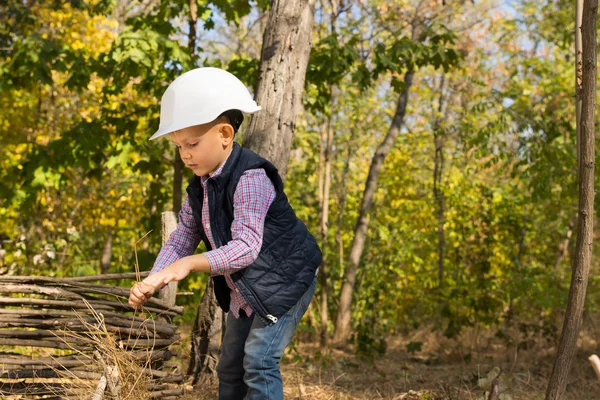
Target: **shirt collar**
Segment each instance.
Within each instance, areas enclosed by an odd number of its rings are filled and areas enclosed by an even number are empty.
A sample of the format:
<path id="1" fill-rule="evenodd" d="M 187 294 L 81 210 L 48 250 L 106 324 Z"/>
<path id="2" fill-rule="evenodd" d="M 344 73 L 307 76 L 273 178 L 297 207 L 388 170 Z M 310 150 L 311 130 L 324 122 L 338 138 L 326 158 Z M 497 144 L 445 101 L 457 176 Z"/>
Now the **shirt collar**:
<path id="1" fill-rule="evenodd" d="M 214 178 L 220 175 L 227 161 L 232 153 L 233 149 L 233 145 L 225 160 L 217 170 L 211 175 L 208 174 L 200 177 L 201 183 L 203 184 L 210 178 Z"/>

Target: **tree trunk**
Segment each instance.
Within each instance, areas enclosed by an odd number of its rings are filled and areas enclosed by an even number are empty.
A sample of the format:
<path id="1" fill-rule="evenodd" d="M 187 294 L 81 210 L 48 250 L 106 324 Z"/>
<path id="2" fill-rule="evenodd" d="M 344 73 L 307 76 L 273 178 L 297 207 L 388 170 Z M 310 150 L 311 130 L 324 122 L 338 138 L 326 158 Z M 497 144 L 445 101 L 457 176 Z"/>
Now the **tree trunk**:
<path id="1" fill-rule="evenodd" d="M 182 203 L 182 192 L 183 172 L 184 164 L 180 157 L 178 149 L 175 149 L 174 159 L 173 166 L 174 173 L 173 188 L 173 200 L 172 207 L 174 213 L 178 214 L 181 209 Z"/>
<path id="2" fill-rule="evenodd" d="M 344 245 L 342 235 L 343 231 L 344 211 L 347 200 L 348 185 L 347 184 L 349 175 L 351 159 L 354 154 L 355 150 L 353 143 L 357 130 L 353 126 L 351 129 L 351 136 L 348 142 L 348 147 L 341 178 L 338 185 L 339 189 L 338 194 L 338 212 L 337 225 L 336 240 L 338 247 L 339 265 L 341 270 L 344 271 Z"/>
<path id="3" fill-rule="evenodd" d="M 581 116 L 582 96 L 581 98 L 583 65 L 582 58 L 582 34 L 581 30 L 583 7 L 583 0 L 576 0 L 575 25 L 576 26 L 575 33 L 575 59 L 576 63 L 575 80 L 576 117 L 576 142 L 581 143 Z M 578 164 L 577 167 L 577 171 L 579 171 L 579 163 L 581 158 L 579 145 L 576 146 L 577 160 Z"/>
<path id="4" fill-rule="evenodd" d="M 173 211 L 178 214 L 182 206 L 182 188 L 184 164 L 177 149 L 175 149 L 173 168 L 174 168 L 173 195 Z M 196 54 L 196 42 L 197 36 L 196 32 L 197 18 L 197 5 L 196 0 L 189 0 L 188 7 L 189 11 L 188 28 L 188 50 L 193 64 Z"/>
<path id="5" fill-rule="evenodd" d="M 566 312 L 562 332 L 552 373 L 549 382 L 546 394 L 546 400 L 555 400 L 561 398 L 564 392 L 568 375 L 576 348 L 577 339 L 580 331 L 591 258 L 593 235 L 594 201 L 594 174 L 595 152 L 594 133 L 596 97 L 597 54 L 596 25 L 598 0 L 584 0 L 582 25 L 581 26 L 583 50 L 582 56 L 583 64 L 581 127 L 581 140 L 578 144 L 581 157 L 579 164 L 579 211 L 577 228 L 576 249 Z"/>
<path id="6" fill-rule="evenodd" d="M 248 129 L 243 140 L 243 145 L 271 161 L 278 169 L 281 176 L 285 179 L 295 127 L 296 118 L 301 109 L 305 75 L 311 47 L 311 33 L 313 24 L 314 0 L 273 0 L 264 33 L 262 46 L 259 77 L 257 83 L 255 97 L 256 102 L 262 107 L 261 111 L 251 116 Z"/>
<path id="7" fill-rule="evenodd" d="M 327 328 L 328 320 L 327 276 L 327 265 L 326 261 L 327 249 L 327 245 L 329 234 L 328 224 L 329 222 L 329 204 L 331 184 L 331 156 L 333 144 L 334 130 L 333 125 L 334 103 L 334 87 L 330 85 L 331 107 L 326 130 L 326 134 L 322 136 L 321 144 L 324 149 L 323 153 L 324 159 L 323 170 L 319 172 L 323 177 L 323 192 L 321 206 L 321 215 L 320 228 L 321 232 L 323 260 L 319 270 L 321 290 L 321 338 L 320 336 L 321 346 L 326 346 L 328 341 Z"/>
<path id="8" fill-rule="evenodd" d="M 107 234 L 107 238 L 103 247 L 101 256 L 100 267 L 101 274 L 107 274 L 110 268 L 112 255 L 112 229 L 110 226 Z"/>
<path id="9" fill-rule="evenodd" d="M 444 134 L 440 130 L 442 119 L 442 113 L 444 101 L 444 92 L 445 76 L 442 74 L 440 84 L 440 94 L 437 115 L 434 116 L 433 132 L 434 136 L 434 173 L 433 194 L 438 207 L 438 287 L 442 289 L 444 281 L 444 264 L 445 242 L 445 233 L 444 229 L 445 217 L 445 200 L 443 190 L 441 189 L 444 164 L 444 159 L 443 148 L 445 140 Z"/>
<path id="10" fill-rule="evenodd" d="M 384 140 L 378 147 L 372 160 L 359 212 L 359 216 L 355 226 L 353 240 L 350 253 L 349 264 L 341 291 L 337 318 L 335 327 L 334 344 L 342 347 L 346 345 L 350 332 L 351 308 L 353 293 L 359 266 L 366 238 L 369 222 L 368 214 L 373 205 L 375 192 L 377 187 L 378 179 L 386 157 L 392 149 L 404 120 L 408 98 L 408 94 L 412 83 L 414 72 L 410 71 L 405 74 L 405 90 L 400 94 L 395 115 L 389 130 Z"/>
<path id="11" fill-rule="evenodd" d="M 219 357 L 222 335 L 223 313 L 218 304 L 214 294 L 214 284 L 212 278 L 209 278 L 207 285 L 198 310 L 192 333 L 192 342 L 190 360 L 188 367 L 187 376 L 191 375 L 193 379 L 192 385 L 196 385 L 200 379 L 200 374 L 204 374 L 209 382 L 216 374 L 216 367 Z"/>
<path id="12" fill-rule="evenodd" d="M 567 256 L 572 235 L 575 221 L 573 218 L 569 222 L 568 228 L 565 239 L 562 242 L 559 247 L 559 252 L 554 266 L 552 278 L 556 278 L 557 272 L 558 274 L 558 269 L 564 258 Z"/>

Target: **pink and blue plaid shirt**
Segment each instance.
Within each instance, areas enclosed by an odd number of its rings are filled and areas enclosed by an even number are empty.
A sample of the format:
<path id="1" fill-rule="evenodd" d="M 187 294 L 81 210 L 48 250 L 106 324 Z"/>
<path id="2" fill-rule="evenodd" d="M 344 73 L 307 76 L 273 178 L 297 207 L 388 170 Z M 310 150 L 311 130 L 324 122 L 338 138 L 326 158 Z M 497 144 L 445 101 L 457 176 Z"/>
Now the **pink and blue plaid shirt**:
<path id="1" fill-rule="evenodd" d="M 262 246 L 265 219 L 268 210 L 276 195 L 274 186 L 264 169 L 253 169 L 245 171 L 241 177 L 234 193 L 234 219 L 231 226 L 232 240 L 220 248 L 216 248 L 210 227 L 207 180 L 220 174 L 230 155 L 210 177 L 206 176 L 201 177 L 204 195 L 202 211 L 202 223 L 207 237 L 213 250 L 204 253 L 209 263 L 211 271 L 211 276 L 223 275 L 231 292 L 230 310 L 237 319 L 241 308 L 249 317 L 253 311 L 233 283 L 230 274 L 251 264 L 256 260 Z M 187 194 L 179 214 L 179 222 L 175 230 L 161 249 L 152 269 L 150 275 L 163 269 L 179 259 L 193 254 L 201 240 L 192 212 Z"/>

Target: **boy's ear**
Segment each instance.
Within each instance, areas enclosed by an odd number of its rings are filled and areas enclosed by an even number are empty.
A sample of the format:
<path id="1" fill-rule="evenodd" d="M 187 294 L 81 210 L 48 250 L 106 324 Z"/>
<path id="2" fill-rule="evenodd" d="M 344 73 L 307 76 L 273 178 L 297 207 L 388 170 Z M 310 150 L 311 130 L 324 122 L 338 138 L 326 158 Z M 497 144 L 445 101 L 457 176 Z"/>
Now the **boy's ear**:
<path id="1" fill-rule="evenodd" d="M 222 139 L 226 141 L 226 145 L 230 144 L 228 143 L 232 141 L 233 141 L 235 134 L 233 127 L 229 124 L 225 123 L 221 125 L 220 130 L 221 135 Z"/>

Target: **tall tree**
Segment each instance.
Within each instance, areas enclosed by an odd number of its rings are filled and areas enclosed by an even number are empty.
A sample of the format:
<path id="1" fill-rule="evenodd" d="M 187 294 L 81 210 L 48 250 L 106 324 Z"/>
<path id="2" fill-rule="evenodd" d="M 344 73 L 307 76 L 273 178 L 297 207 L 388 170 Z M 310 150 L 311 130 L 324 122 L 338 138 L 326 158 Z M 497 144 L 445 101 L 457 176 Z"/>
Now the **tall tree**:
<path id="1" fill-rule="evenodd" d="M 301 99 L 311 47 L 311 34 L 313 25 L 315 0 L 273 0 L 264 31 L 258 80 L 255 92 L 255 100 L 262 108 L 261 112 L 251 115 L 248 129 L 243 139 L 243 145 L 272 161 L 279 171 L 283 179 L 285 179 L 296 122 L 296 118 L 301 109 L 302 103 Z"/>
<path id="2" fill-rule="evenodd" d="M 555 400 L 561 398 L 565 390 L 567 378 L 575 351 L 578 336 L 580 332 L 592 253 L 594 210 L 594 187 L 595 141 L 594 131 L 595 125 L 597 59 L 597 40 L 596 27 L 598 0 L 583 0 L 583 14 L 581 26 L 576 26 L 576 30 L 581 29 L 582 37 L 582 57 L 581 120 L 576 122 L 580 125 L 580 138 L 578 138 L 579 155 L 582 159 L 578 161 L 579 179 L 579 197 L 576 247 L 567 306 L 564 319 L 563 328 L 552 373 L 549 382 L 546 394 L 546 400 Z"/>
<path id="3" fill-rule="evenodd" d="M 341 347 L 345 346 L 350 335 L 351 310 L 353 295 L 360 263 L 366 241 L 369 224 L 369 215 L 372 209 L 380 175 L 386 158 L 391 151 L 403 125 L 410 91 L 415 73 L 418 67 L 429 65 L 437 67 L 443 66 L 446 71 L 459 59 L 454 49 L 448 48 L 447 44 L 454 43 L 454 35 L 449 32 L 438 34 L 431 29 L 433 22 L 430 18 L 438 18 L 436 13 L 426 17 L 429 13 L 419 9 L 420 5 L 415 11 L 409 23 L 410 37 L 400 37 L 396 34 L 392 35 L 391 43 L 379 43 L 375 50 L 375 78 L 384 71 L 392 73 L 391 85 L 399 94 L 391 124 L 385 137 L 376 150 L 371 160 L 365 188 L 360 203 L 359 214 L 354 229 L 354 235 L 350 251 L 349 262 L 344 274 L 344 280 L 339 297 L 339 304 L 333 341 L 336 346 Z M 392 60 L 397 60 L 395 64 Z M 399 78 L 403 75 L 404 79 Z"/>
<path id="4" fill-rule="evenodd" d="M 440 81 L 438 107 L 437 114 L 434 110 L 433 124 L 434 152 L 434 171 L 433 188 L 434 198 L 437 203 L 438 209 L 438 286 L 442 289 L 444 282 L 444 265 L 445 243 L 445 233 L 444 229 L 445 217 L 445 201 L 443 189 L 444 157 L 444 149 L 445 135 L 441 126 L 443 119 L 444 93 L 445 75 L 442 74 Z"/>
<path id="5" fill-rule="evenodd" d="M 355 232 L 350 252 L 350 264 L 345 273 L 345 278 L 340 295 L 340 299 L 333 341 L 335 345 L 344 347 L 350 334 L 351 308 L 352 298 L 360 261 L 364 248 L 369 222 L 369 212 L 373 205 L 375 192 L 377 188 L 378 179 L 386 157 L 390 152 L 399 133 L 405 117 L 409 91 L 413 81 L 414 71 L 410 71 L 405 74 L 404 81 L 405 88 L 399 97 L 394 117 L 385 139 L 378 147 L 372 160 L 359 211 L 359 216 L 355 226 Z"/>

